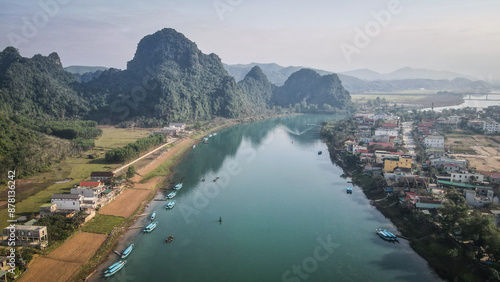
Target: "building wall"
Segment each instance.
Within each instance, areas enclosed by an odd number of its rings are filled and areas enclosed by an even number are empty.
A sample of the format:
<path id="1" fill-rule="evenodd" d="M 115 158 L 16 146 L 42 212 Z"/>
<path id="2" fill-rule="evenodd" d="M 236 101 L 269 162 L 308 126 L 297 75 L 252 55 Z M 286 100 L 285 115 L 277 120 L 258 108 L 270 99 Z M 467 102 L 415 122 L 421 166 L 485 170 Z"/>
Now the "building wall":
<path id="1" fill-rule="evenodd" d="M 471 176 L 475 176 L 477 182 L 483 182 L 484 178 L 485 177 L 481 174 L 462 173 L 451 173 L 451 177 L 450 178 L 452 182 L 463 183 L 471 183 Z"/>
<path id="2" fill-rule="evenodd" d="M 444 137 L 437 138 L 435 137 L 428 137 L 424 139 L 424 144 L 426 148 L 443 148 L 444 146 Z"/>
<path id="3" fill-rule="evenodd" d="M 76 210 L 80 210 L 80 202 L 79 200 L 65 199 L 52 199 L 51 202 L 57 205 L 57 209 Z"/>

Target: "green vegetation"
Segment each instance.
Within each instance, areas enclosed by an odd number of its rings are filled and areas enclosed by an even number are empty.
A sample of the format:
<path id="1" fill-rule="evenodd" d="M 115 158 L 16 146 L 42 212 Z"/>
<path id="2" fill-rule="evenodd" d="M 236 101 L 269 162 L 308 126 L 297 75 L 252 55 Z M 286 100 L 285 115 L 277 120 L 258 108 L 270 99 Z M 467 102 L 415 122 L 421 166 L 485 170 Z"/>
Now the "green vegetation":
<path id="1" fill-rule="evenodd" d="M 82 231 L 87 232 L 102 234 L 109 234 L 115 227 L 119 227 L 123 225 L 126 220 L 122 217 L 106 215 L 97 214 L 93 219 L 86 223 L 82 229 Z"/>
<path id="2" fill-rule="evenodd" d="M 70 237 L 80 226 L 84 222 L 85 214 L 81 212 L 76 215 L 70 218 L 63 216 L 58 215 L 54 216 L 40 218 L 40 219 L 36 224 L 40 226 L 47 226 L 48 240 L 53 242 L 56 241 L 63 241 Z"/>
<path id="3" fill-rule="evenodd" d="M 357 122 L 350 118 L 346 118 L 341 120 L 329 122 L 325 122 L 322 124 L 321 133 L 322 138 L 326 139 L 330 150 L 334 150 L 342 147 L 343 146 L 342 142 L 349 138 L 353 138 L 358 126 Z"/>
<path id="4" fill-rule="evenodd" d="M 126 177 L 128 178 L 132 178 L 135 174 L 136 173 L 135 168 L 134 166 L 129 166 L 127 171 L 126 173 Z"/>
<path id="5" fill-rule="evenodd" d="M 124 147 L 120 148 L 116 148 L 106 152 L 105 158 L 107 163 L 121 163 L 138 157 L 142 153 L 150 149 L 162 144 L 167 140 L 166 136 L 161 134 L 153 135 L 148 137 L 139 139 L 135 142 L 129 144 Z"/>

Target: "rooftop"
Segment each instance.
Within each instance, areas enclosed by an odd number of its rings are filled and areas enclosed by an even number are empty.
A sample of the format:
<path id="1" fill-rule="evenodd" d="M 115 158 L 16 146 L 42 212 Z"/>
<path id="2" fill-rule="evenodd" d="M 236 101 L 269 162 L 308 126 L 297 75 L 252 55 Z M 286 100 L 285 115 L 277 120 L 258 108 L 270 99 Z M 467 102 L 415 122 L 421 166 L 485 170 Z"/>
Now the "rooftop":
<path id="1" fill-rule="evenodd" d="M 77 194 L 52 194 L 51 199 L 73 199 L 75 200 L 80 199 L 81 195 Z"/>

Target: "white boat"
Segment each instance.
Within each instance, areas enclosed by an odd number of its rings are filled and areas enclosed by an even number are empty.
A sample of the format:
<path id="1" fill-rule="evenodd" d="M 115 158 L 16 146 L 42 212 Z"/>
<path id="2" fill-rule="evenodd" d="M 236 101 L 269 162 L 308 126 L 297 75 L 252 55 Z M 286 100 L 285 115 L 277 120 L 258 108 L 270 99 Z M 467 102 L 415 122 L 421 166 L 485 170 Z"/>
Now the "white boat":
<path id="1" fill-rule="evenodd" d="M 156 211 L 154 211 L 151 215 L 151 221 L 153 221 L 156 217 Z"/>
<path id="2" fill-rule="evenodd" d="M 171 199 L 175 197 L 176 195 L 176 191 L 174 191 L 170 193 L 166 196 L 167 199 Z"/>
<path id="3" fill-rule="evenodd" d="M 194 149 L 196 146 L 197 145 L 193 145 L 192 148 Z"/>
<path id="4" fill-rule="evenodd" d="M 145 233 L 149 233 L 151 232 L 157 227 L 158 223 L 157 221 L 154 222 L 145 227 L 144 230 Z"/>
<path id="5" fill-rule="evenodd" d="M 128 257 L 132 251 L 134 247 L 134 244 L 132 244 L 127 248 L 125 249 L 121 256 L 121 258 L 122 260 Z"/>
<path id="6" fill-rule="evenodd" d="M 166 209 L 172 209 L 175 205 L 175 201 L 170 201 L 172 202 L 167 203 Z"/>
<path id="7" fill-rule="evenodd" d="M 114 268 L 110 269 L 108 269 L 109 271 L 105 273 L 104 277 L 109 277 L 113 275 L 123 268 L 127 261 L 125 260 L 121 260 Z"/>
<path id="8" fill-rule="evenodd" d="M 184 183 L 177 183 L 179 184 L 175 185 L 173 189 L 176 190 L 178 190 L 182 188 L 183 184 Z"/>

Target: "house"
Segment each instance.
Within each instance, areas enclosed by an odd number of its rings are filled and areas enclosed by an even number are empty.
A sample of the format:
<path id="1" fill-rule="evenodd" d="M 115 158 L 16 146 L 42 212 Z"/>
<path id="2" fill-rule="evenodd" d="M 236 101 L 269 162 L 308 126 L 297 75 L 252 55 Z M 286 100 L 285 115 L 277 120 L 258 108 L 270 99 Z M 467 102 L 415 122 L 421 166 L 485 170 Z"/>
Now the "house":
<path id="1" fill-rule="evenodd" d="M 500 210 L 491 210 L 489 211 L 493 214 L 494 220 L 495 225 L 498 227 L 500 223 Z"/>
<path id="2" fill-rule="evenodd" d="M 105 189 L 104 183 L 103 183 L 99 181 L 82 181 L 79 186 L 77 186 L 71 189 L 71 194 L 78 194 L 82 195 L 86 198 L 91 198 L 95 199 L 99 198 L 100 195 Z"/>
<path id="3" fill-rule="evenodd" d="M 436 168 L 437 169 L 441 168 L 439 167 L 444 167 L 444 165 L 449 164 L 456 165 L 462 170 L 466 169 L 467 165 L 467 161 L 465 160 L 461 160 L 453 159 L 445 157 L 441 157 L 439 158 L 433 158 L 430 160 L 431 164 L 431 166 Z"/>
<path id="4" fill-rule="evenodd" d="M 434 209 L 443 208 L 443 205 L 441 201 L 439 200 L 433 199 L 429 197 L 420 197 L 419 200 L 419 202 L 415 203 L 415 208 L 421 210 L 425 210 Z"/>
<path id="5" fill-rule="evenodd" d="M 389 155 L 384 158 L 384 166 L 383 171 L 386 172 L 391 172 L 395 170 L 397 168 L 404 168 L 411 169 L 413 161 L 411 156 L 407 155 L 402 156 L 394 155 Z"/>
<path id="6" fill-rule="evenodd" d="M 491 174 L 489 177 L 491 183 L 496 184 L 500 184 L 500 174 Z"/>
<path id="7" fill-rule="evenodd" d="M 487 120 L 489 121 L 483 121 L 482 126 L 482 128 L 486 134 L 495 134 L 500 132 L 500 124 L 495 121 L 491 120 Z"/>
<path id="8" fill-rule="evenodd" d="M 445 151 L 444 148 L 428 148 L 427 150 L 426 148 L 426 152 L 429 156 L 438 157 L 443 157 L 445 155 Z"/>
<path id="9" fill-rule="evenodd" d="M 406 203 L 407 201 L 407 206 L 410 210 L 411 209 L 415 208 L 416 204 L 416 203 L 420 202 L 419 196 L 415 193 L 413 193 L 407 192 L 405 198 Z"/>
<path id="10" fill-rule="evenodd" d="M 9 267 L 11 266 L 7 265 L 8 261 L 8 258 L 4 256 L 0 256 L 0 270 L 6 271 L 7 270 L 11 268 Z"/>
<path id="11" fill-rule="evenodd" d="M 427 148 L 444 148 L 444 137 L 442 136 L 433 135 L 425 137 L 424 142 L 424 146 Z"/>
<path id="12" fill-rule="evenodd" d="M 112 172 L 110 171 L 100 172 L 102 171 L 91 172 L 91 180 L 98 181 L 100 181 L 104 183 L 107 182 L 108 182 L 116 175 Z"/>
<path id="13" fill-rule="evenodd" d="M 467 127 L 475 129 L 482 129 L 483 127 L 483 121 L 481 120 L 469 120 L 467 123 Z"/>
<path id="14" fill-rule="evenodd" d="M 39 208 L 40 217 L 52 216 L 52 215 L 56 213 L 57 209 L 57 205 L 53 203 L 46 203 L 48 204 L 44 204 L 41 206 Z"/>
<path id="15" fill-rule="evenodd" d="M 493 195 L 495 194 L 491 188 L 482 188 L 484 189 L 480 189 L 472 190 L 468 189 L 464 190 L 464 192 L 466 200 L 466 204 L 472 206 L 477 207 L 481 207 L 488 203 L 498 204 L 498 197 Z"/>
<path id="16" fill-rule="evenodd" d="M 51 203 L 56 204 L 57 210 L 75 210 L 79 211 L 83 202 L 83 200 L 84 196 L 80 194 L 53 194 L 51 197 Z"/>
<path id="17" fill-rule="evenodd" d="M 480 174 L 480 173 L 460 172 L 454 172 L 456 173 L 451 173 L 450 180 L 451 178 L 451 182 L 464 183 L 482 182 L 484 181 L 484 175 Z"/>
<path id="18" fill-rule="evenodd" d="M 48 235 L 46 226 L 35 226 L 19 225 L 15 225 L 14 229 L 13 231 L 8 227 L 4 229 L 4 235 L 11 236 L 11 231 L 14 232 L 16 240 L 16 243 L 20 242 L 22 244 L 28 244 L 38 246 L 42 248 L 46 247 L 48 244 Z"/>
<path id="19" fill-rule="evenodd" d="M 185 123 L 169 123 L 169 128 L 176 128 L 180 130 L 179 132 L 183 132 L 185 129 Z"/>
<path id="20" fill-rule="evenodd" d="M 377 128 L 374 135 L 377 136 L 398 136 L 399 132 L 397 128 Z"/>

